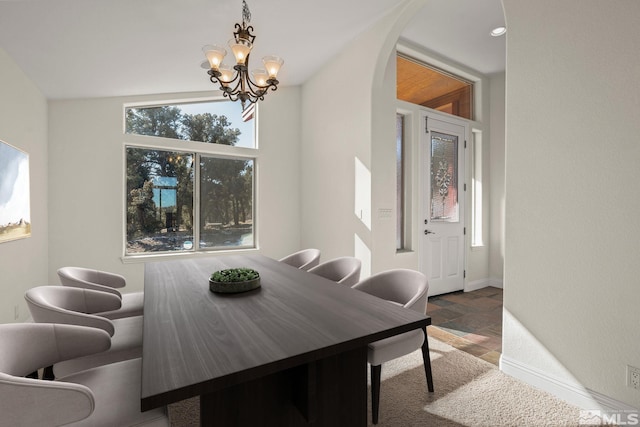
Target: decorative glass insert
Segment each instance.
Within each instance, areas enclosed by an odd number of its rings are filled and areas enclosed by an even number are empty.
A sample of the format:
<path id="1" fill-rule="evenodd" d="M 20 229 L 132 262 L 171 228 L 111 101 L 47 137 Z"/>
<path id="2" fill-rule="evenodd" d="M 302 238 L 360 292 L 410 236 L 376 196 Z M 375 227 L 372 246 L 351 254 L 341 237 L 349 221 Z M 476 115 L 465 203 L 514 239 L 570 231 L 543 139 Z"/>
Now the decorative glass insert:
<path id="1" fill-rule="evenodd" d="M 431 133 L 431 166 L 430 187 L 431 191 L 430 210 L 430 220 L 444 222 L 459 222 L 458 183 L 458 137 L 433 131 Z"/>

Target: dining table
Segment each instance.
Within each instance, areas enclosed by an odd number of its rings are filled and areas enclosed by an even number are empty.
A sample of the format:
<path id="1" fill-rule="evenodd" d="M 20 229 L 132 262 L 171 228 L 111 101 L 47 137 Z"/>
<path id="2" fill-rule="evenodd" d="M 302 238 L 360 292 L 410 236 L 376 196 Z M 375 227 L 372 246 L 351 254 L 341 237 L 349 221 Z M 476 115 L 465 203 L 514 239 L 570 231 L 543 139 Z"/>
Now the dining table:
<path id="1" fill-rule="evenodd" d="M 144 307 L 141 398 L 141 410 L 145 411 L 198 396 L 200 401 L 200 426 L 367 426 L 367 349 L 369 343 L 416 329 L 424 329 L 432 322 L 429 316 L 384 300 L 259 254 L 210 256 L 146 263 L 144 279 Z M 240 267 L 254 269 L 260 274 L 260 288 L 240 293 L 218 293 L 210 291 L 209 278 L 214 271 Z"/>

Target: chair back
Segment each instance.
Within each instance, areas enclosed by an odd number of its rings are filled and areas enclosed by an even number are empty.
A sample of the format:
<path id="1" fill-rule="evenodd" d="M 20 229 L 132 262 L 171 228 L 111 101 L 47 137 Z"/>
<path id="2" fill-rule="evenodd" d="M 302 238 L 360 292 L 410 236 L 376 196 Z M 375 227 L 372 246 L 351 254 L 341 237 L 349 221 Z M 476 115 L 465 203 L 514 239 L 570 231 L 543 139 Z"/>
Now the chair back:
<path id="1" fill-rule="evenodd" d="M 306 271 L 318 265 L 320 258 L 320 250 L 312 248 L 308 248 L 291 254 L 285 257 L 280 259 L 279 261 L 295 267 Z"/>
<path id="2" fill-rule="evenodd" d="M 121 293 L 115 288 L 123 288 L 126 284 L 126 280 L 123 276 L 113 273 L 80 267 L 63 267 L 57 270 L 57 272 L 60 281 L 63 286 L 75 287 L 79 288 L 90 289 L 112 293 L 122 298 Z"/>
<path id="3" fill-rule="evenodd" d="M 96 405 L 93 392 L 82 384 L 48 381 L 24 377 L 36 370 L 62 361 L 108 350 L 112 342 L 107 333 L 99 329 L 79 326 L 53 324 L 16 323 L 0 325 L 0 402 L 1 426 L 43 426 L 64 425 L 90 417 Z"/>
<path id="4" fill-rule="evenodd" d="M 93 327 L 102 329 L 113 336 L 115 330 L 113 322 L 106 318 L 92 314 L 107 311 L 116 310 L 121 307 L 121 300 L 115 295 L 96 290 L 59 286 L 41 286 L 27 290 L 25 297 L 29 310 L 35 322 L 40 323 L 59 323 Z"/>
<path id="5" fill-rule="evenodd" d="M 341 257 L 330 260 L 308 270 L 309 272 L 350 287 L 354 285 L 359 281 L 361 268 L 361 261 L 354 257 L 345 256 L 347 257 Z"/>
<path id="6" fill-rule="evenodd" d="M 0 373 L 16 376 L 25 376 L 41 368 L 63 361 L 108 350 L 111 345 L 110 337 L 103 330 L 81 326 L 44 323 L 10 323 L 12 324 L 0 324 Z"/>
<path id="7" fill-rule="evenodd" d="M 424 314 L 426 313 L 428 285 L 428 281 L 425 275 L 417 271 L 406 269 L 394 269 L 375 274 L 365 279 L 352 287 L 354 288 L 386 300 L 391 301 Z"/>

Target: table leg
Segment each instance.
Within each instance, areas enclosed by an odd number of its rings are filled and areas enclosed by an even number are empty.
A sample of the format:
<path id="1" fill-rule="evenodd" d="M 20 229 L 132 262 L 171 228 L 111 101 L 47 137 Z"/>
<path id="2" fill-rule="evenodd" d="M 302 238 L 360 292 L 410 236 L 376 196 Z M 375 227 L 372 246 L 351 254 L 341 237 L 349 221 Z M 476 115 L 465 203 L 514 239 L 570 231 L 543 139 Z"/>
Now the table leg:
<path id="1" fill-rule="evenodd" d="M 429 351 L 428 338 L 426 327 L 423 328 L 424 338 L 424 342 L 422 348 L 423 361 L 425 372 L 428 389 L 429 392 L 434 392 L 434 387 L 433 383 L 432 374 L 431 364 Z"/>
<path id="2" fill-rule="evenodd" d="M 326 358 L 207 394 L 200 396 L 201 426 L 281 426 L 300 427 L 304 426 L 325 427 L 344 426 L 363 427 L 367 425 L 367 376 L 366 347 Z"/>

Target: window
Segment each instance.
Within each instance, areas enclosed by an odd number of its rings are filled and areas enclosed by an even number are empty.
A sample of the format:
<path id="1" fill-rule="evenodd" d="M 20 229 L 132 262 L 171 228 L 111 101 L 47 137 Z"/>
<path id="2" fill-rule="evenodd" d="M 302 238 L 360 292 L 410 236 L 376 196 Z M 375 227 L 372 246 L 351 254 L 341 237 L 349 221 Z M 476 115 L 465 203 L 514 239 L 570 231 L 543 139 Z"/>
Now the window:
<path id="1" fill-rule="evenodd" d="M 405 249 L 405 167 L 405 151 L 404 147 L 405 135 L 405 116 L 397 112 L 396 117 L 396 210 L 397 214 L 396 219 L 396 250 L 401 250 Z"/>
<path id="2" fill-rule="evenodd" d="M 203 103 L 167 105 L 144 107 L 129 107 L 125 109 L 125 134 L 145 136 L 128 137 L 125 147 L 126 167 L 126 232 L 125 255 L 241 249 L 255 247 L 254 209 L 255 185 L 254 173 L 257 156 L 253 122 L 242 123 L 241 110 L 237 104 L 225 101 Z"/>
<path id="3" fill-rule="evenodd" d="M 408 252 L 412 250 L 412 166 L 412 145 L 411 141 L 412 135 L 412 113 L 398 107 L 396 115 L 396 204 L 395 208 L 396 214 L 396 252 Z"/>
<path id="4" fill-rule="evenodd" d="M 482 175 L 482 132 L 479 130 L 473 130 L 472 133 L 472 194 L 472 246 L 483 246 L 483 231 L 482 227 L 483 221 L 483 210 Z"/>
<path id="5" fill-rule="evenodd" d="M 396 62 L 397 70 L 397 99 L 430 108 L 467 119 L 473 119 L 473 83 L 464 79 L 398 53 Z"/>

